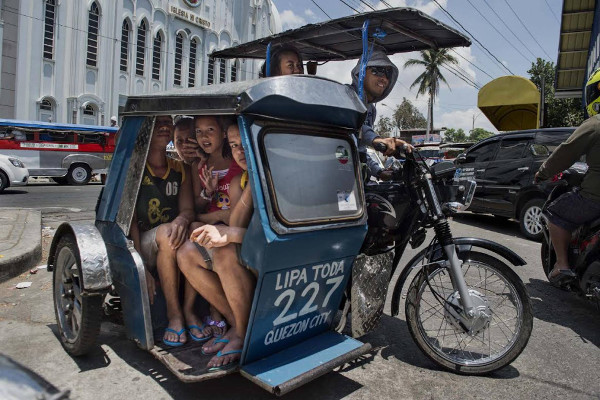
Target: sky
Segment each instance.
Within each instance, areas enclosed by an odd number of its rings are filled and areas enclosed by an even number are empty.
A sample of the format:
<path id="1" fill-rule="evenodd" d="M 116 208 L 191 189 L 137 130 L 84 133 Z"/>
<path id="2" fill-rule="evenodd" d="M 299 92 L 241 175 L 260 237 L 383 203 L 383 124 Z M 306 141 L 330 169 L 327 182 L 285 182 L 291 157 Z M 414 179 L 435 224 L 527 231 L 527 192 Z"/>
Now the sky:
<path id="1" fill-rule="evenodd" d="M 437 0 L 479 43 L 472 39 L 473 44 L 466 48 L 455 48 L 460 68 L 480 87 L 501 76 L 516 75 L 529 78 L 527 71 L 538 56 L 556 64 L 558 53 L 562 0 Z M 494 132 L 498 132 L 476 106 L 478 90 L 446 70 L 442 71 L 450 87 L 442 84 L 434 108 L 434 128 L 461 128 L 468 132 L 473 128 L 482 128 Z M 356 13 L 348 5 L 361 12 L 371 11 L 367 4 L 376 9 L 387 8 L 383 1 L 371 0 L 273 0 L 280 14 L 283 30 L 299 27 L 305 24 L 325 21 Z M 399 79 L 390 95 L 377 105 L 378 118 L 391 115 L 404 96 L 416 105 L 425 117 L 427 114 L 427 96 L 417 96 L 417 87 L 410 89 L 411 84 L 422 71 L 418 67 L 404 68 L 406 60 L 420 57 L 418 52 L 395 54 L 390 57 L 400 70 Z M 424 0 L 388 0 L 384 2 L 394 7 L 407 7 L 416 8 L 465 34 L 463 29 L 438 7 L 434 1 Z M 317 74 L 345 83 L 351 83 L 350 72 L 357 61 L 329 62 L 319 68 Z"/>

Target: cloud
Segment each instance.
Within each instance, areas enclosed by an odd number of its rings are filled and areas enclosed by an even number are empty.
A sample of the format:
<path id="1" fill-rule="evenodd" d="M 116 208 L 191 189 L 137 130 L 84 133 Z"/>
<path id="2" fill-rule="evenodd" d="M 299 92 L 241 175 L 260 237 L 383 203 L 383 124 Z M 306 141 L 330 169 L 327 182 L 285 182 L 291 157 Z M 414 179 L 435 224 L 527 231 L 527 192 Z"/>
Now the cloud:
<path id="1" fill-rule="evenodd" d="M 315 17 L 315 13 L 310 9 L 305 9 L 304 14 L 308 17 L 310 18 L 314 18 Z"/>
<path id="2" fill-rule="evenodd" d="M 306 19 L 301 16 L 296 14 L 291 10 L 285 10 L 280 13 L 280 17 L 282 25 L 283 30 L 294 29 L 306 24 L 307 23 Z"/>
<path id="3" fill-rule="evenodd" d="M 423 0 L 410 1 L 410 3 L 406 0 L 386 0 L 385 2 L 379 1 L 375 6 L 376 9 L 384 9 L 389 8 L 387 4 L 388 4 L 392 7 L 408 7 L 415 8 L 429 15 L 431 15 L 436 12 L 440 12 L 439 8 L 433 1 Z M 438 2 L 442 7 L 447 8 L 447 0 L 438 0 Z"/>

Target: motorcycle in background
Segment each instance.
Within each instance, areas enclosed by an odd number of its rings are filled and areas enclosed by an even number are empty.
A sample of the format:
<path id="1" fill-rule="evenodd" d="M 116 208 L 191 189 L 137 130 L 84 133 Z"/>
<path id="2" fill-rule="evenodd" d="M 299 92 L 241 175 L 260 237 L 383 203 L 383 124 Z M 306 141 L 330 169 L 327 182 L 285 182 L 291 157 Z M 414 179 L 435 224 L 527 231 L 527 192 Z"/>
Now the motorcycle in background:
<path id="1" fill-rule="evenodd" d="M 575 292 L 596 303 L 600 308 L 600 218 L 587 224 L 581 226 L 573 232 L 568 255 L 569 265 L 573 266 L 576 276 L 562 279 L 558 286 L 564 289 Z M 581 182 L 584 174 L 576 168 L 572 168 L 554 177 L 564 183 L 554 188 L 544 206 L 543 211 L 547 209 L 550 204 L 561 195 L 577 188 Z M 542 265 L 547 278 L 553 268 L 556 261 L 556 254 L 550 239 L 546 219 L 542 217 L 543 233 L 541 252 Z"/>

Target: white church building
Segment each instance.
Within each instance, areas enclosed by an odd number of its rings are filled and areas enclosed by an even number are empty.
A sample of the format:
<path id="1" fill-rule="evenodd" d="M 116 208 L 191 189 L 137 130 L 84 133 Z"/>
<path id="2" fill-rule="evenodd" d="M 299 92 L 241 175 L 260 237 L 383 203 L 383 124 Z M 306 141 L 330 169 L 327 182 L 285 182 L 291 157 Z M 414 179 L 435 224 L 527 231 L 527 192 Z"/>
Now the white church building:
<path id="1" fill-rule="evenodd" d="M 281 24 L 278 12 L 271 0 L 0 0 L 0 52 L 2 56 L 0 67 L 0 118 L 106 125 L 124 104 L 128 95 L 156 92 L 174 88 L 196 87 L 218 83 L 257 78 L 260 62 L 249 60 L 211 60 L 208 56 L 212 51 L 280 32 Z"/>

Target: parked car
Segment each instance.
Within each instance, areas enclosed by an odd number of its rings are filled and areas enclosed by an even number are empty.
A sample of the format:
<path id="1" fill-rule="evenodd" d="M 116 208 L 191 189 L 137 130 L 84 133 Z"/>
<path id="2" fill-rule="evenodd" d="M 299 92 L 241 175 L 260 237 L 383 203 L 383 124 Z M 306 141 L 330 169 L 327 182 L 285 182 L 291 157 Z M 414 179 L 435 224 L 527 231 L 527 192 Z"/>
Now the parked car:
<path id="1" fill-rule="evenodd" d="M 443 160 L 452 161 L 459 155 L 472 146 L 475 142 L 462 142 L 458 143 L 445 143 L 440 145 L 440 150 L 443 155 Z"/>
<path id="2" fill-rule="evenodd" d="M 419 144 L 414 146 L 423 160 L 424 159 L 426 163 L 430 166 L 439 162 L 444 158 L 444 154 L 440 148 L 440 143 L 428 143 L 424 144 Z"/>
<path id="3" fill-rule="evenodd" d="M 29 172 L 21 160 L 15 157 L 3 155 L 0 154 L 0 193 L 6 188 L 12 186 L 22 186 L 26 185 L 29 177 Z"/>
<path id="4" fill-rule="evenodd" d="M 455 159 L 457 170 L 455 174 L 455 181 L 471 177 L 475 179 L 478 186 L 469 210 L 478 213 L 489 213 L 502 218 L 514 218 L 519 221 L 521 231 L 528 238 L 541 241 L 542 227 L 540 217 L 543 204 L 560 177 L 556 176 L 552 180 L 534 184 L 533 179 L 536 171 L 561 142 L 566 140 L 576 128 L 552 128 L 511 132 L 495 135 L 477 143 Z M 569 169 L 571 173 L 584 174 L 587 169 L 585 164 L 577 163 Z"/>

